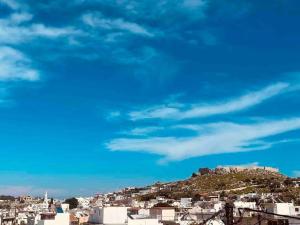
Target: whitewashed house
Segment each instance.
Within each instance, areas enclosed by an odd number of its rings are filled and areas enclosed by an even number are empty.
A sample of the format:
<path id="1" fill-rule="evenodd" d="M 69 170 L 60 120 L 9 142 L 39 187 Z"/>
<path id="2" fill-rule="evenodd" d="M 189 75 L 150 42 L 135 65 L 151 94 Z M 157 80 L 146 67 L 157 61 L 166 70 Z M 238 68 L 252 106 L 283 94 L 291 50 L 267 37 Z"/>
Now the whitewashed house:
<path id="1" fill-rule="evenodd" d="M 69 225 L 70 221 L 70 217 L 69 213 L 43 213 L 39 216 L 41 217 L 38 219 L 36 224 L 39 225 Z"/>
<path id="2" fill-rule="evenodd" d="M 96 224 L 108 224 L 106 225 L 113 224 L 126 224 L 127 222 L 127 207 L 116 207 L 113 206 L 109 207 L 94 207 L 93 210 L 90 215 L 89 219 L 89 223 Z"/>
<path id="3" fill-rule="evenodd" d="M 162 225 L 162 223 L 160 223 L 158 219 L 146 217 L 138 215 L 131 215 L 133 216 L 128 216 L 128 225 Z"/>
<path id="4" fill-rule="evenodd" d="M 161 221 L 174 221 L 175 219 L 175 208 L 171 207 L 152 207 L 154 208 L 150 208 L 150 216 L 151 218 L 155 218 Z"/>
<path id="5" fill-rule="evenodd" d="M 235 209 L 234 213 L 235 214 L 233 215 L 238 217 L 239 215 L 238 209 L 241 208 L 257 209 L 257 207 L 256 202 L 249 202 L 239 201 L 235 201 L 234 204 Z M 246 217 L 251 217 L 254 213 L 250 211 L 248 212 L 244 212 L 243 216 Z"/>
<path id="6" fill-rule="evenodd" d="M 269 212 L 283 215 L 294 216 L 296 215 L 295 208 L 294 204 L 292 203 L 268 203 L 264 205 L 264 206 L 267 212 Z"/>
<path id="7" fill-rule="evenodd" d="M 183 208 L 188 208 L 192 207 L 192 198 L 181 198 L 180 201 L 180 207 Z"/>

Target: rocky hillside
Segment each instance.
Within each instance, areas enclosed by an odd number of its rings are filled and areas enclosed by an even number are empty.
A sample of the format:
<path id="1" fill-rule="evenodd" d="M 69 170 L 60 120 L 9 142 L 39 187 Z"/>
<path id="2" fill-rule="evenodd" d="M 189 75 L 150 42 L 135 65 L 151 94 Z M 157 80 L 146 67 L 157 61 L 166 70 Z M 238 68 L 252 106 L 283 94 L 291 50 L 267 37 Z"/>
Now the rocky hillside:
<path id="1" fill-rule="evenodd" d="M 158 183 L 146 188 L 151 188 L 153 191 L 144 195 L 140 196 L 141 201 L 153 198 L 156 196 L 164 196 L 169 198 L 178 199 L 182 197 L 188 197 L 197 198 L 210 195 L 231 196 L 255 192 L 258 193 L 276 193 L 283 198 L 285 198 L 297 200 L 300 193 L 300 189 L 298 186 L 299 180 L 290 178 L 276 171 L 264 169 L 265 168 L 249 168 L 243 169 L 237 168 L 225 169 L 219 168 L 212 170 L 205 168 L 200 168 L 199 172 L 195 173 L 189 178 L 185 180 L 168 183 Z"/>

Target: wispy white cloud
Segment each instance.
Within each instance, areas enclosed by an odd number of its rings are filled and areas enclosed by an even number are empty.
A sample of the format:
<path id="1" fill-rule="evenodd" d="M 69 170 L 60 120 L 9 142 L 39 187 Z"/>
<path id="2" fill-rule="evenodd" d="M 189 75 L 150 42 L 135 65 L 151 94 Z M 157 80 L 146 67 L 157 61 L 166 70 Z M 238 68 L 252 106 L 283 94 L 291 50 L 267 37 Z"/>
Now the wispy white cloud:
<path id="1" fill-rule="evenodd" d="M 24 7 L 19 1 L 15 0 L 1 0 L 0 3 L 1 4 L 3 4 L 14 10 L 17 10 L 22 8 L 23 7 Z"/>
<path id="2" fill-rule="evenodd" d="M 174 1 L 170 0 L 158 1 L 154 0 L 144 1 L 135 1 L 131 0 L 115 1 L 101 1 L 97 0 L 105 5 L 121 10 L 126 16 L 130 17 L 134 17 L 139 19 L 144 18 L 144 19 L 153 21 L 160 17 L 160 24 L 167 23 L 165 22 L 169 21 L 180 23 L 189 22 L 187 21 L 178 21 L 174 15 L 175 14 L 180 18 L 184 17 L 188 20 L 190 19 L 201 18 L 205 17 L 205 11 L 207 7 L 209 1 L 203 0 L 182 0 Z M 91 0 L 87 0 L 84 2 L 88 2 Z M 95 0 L 91 1 L 95 3 Z M 81 3 L 83 1 L 78 1 Z"/>
<path id="3" fill-rule="evenodd" d="M 19 51 L 10 47 L 1 47 L 0 45 L 0 81 L 13 81 L 20 80 L 31 81 L 35 81 L 39 79 L 39 71 L 33 68 L 31 60 L 22 53 Z"/>
<path id="4" fill-rule="evenodd" d="M 2 0 L 0 3 L 7 6 L 11 9 L 11 13 L 1 17 L 0 20 L 0 79 L 1 83 L 0 98 L 1 106 L 11 105 L 12 100 L 8 99 L 9 93 L 17 81 L 40 81 L 41 71 L 37 69 L 38 62 L 33 59 L 21 49 L 24 45 L 33 46 L 37 45 L 42 46 L 45 40 L 55 40 L 64 37 L 68 38 L 72 36 L 75 36 L 81 32 L 71 27 L 51 27 L 46 25 L 41 22 L 34 22 L 34 14 L 32 14 L 29 6 L 24 2 L 12 0 Z M 35 42 L 33 41 L 39 38 L 39 42 Z"/>
<path id="5" fill-rule="evenodd" d="M 19 46 L 26 43 L 30 45 L 34 44 L 33 40 L 37 38 L 56 39 L 54 38 L 66 37 L 80 33 L 81 32 L 71 27 L 49 27 L 41 23 L 37 23 L 33 22 L 34 15 L 28 12 L 26 5 L 22 5 L 19 1 L 1 1 L 12 9 L 12 13 L 0 19 L 0 81 L 15 81 L 19 80 L 34 81 L 38 80 L 40 76 L 40 72 L 33 67 L 32 59 L 24 53 L 19 50 Z"/>
<path id="6" fill-rule="evenodd" d="M 206 124 L 202 125 L 206 131 L 191 137 L 176 137 L 178 136 L 161 137 L 155 136 L 143 138 L 118 138 L 107 143 L 107 147 L 112 151 L 137 151 L 146 152 L 163 156 L 165 161 L 181 160 L 193 157 L 215 154 L 249 151 L 268 149 L 273 146 L 274 143 L 265 141 L 262 139 L 269 137 L 291 131 L 300 129 L 300 118 L 293 118 L 284 120 L 264 122 L 262 123 L 246 124 L 227 123 L 221 122 L 210 124 Z"/>
<path id="7" fill-rule="evenodd" d="M 258 91 L 253 92 L 231 100 L 212 104 L 202 105 L 188 105 L 184 107 L 177 107 L 166 105 L 160 105 L 148 108 L 138 111 L 129 112 L 129 116 L 131 120 L 154 119 L 167 119 L 180 120 L 190 118 L 205 117 L 235 112 L 243 110 L 252 107 L 261 103 L 266 100 L 271 98 L 281 93 L 289 87 L 289 83 L 277 83 L 264 88 Z"/>
<path id="8" fill-rule="evenodd" d="M 49 38 L 66 37 L 72 35 L 82 34 L 81 33 L 81 31 L 76 29 L 72 27 L 65 27 L 61 28 L 53 27 L 49 27 L 43 24 L 32 24 L 32 25 L 29 30 L 29 33 L 34 36 L 37 36 Z"/>
<path id="9" fill-rule="evenodd" d="M 27 12 L 17 12 L 13 13 L 7 18 L 1 19 L 0 21 L 1 25 L 5 26 L 12 25 L 17 25 L 21 24 L 25 22 L 31 21 L 33 17 L 33 15 Z"/>
<path id="10" fill-rule="evenodd" d="M 59 27 L 61 28 L 47 26 L 41 23 L 35 23 L 31 22 L 33 15 L 26 12 L 18 12 L 12 14 L 6 18 L 0 19 L 0 44 L 15 44 L 13 45 L 25 43 L 32 41 L 35 38 L 46 38 L 50 39 L 64 37 L 68 37 L 80 34 L 80 31 L 72 27 Z"/>
<path id="11" fill-rule="evenodd" d="M 183 6 L 188 8 L 195 9 L 195 8 L 198 9 L 199 7 L 203 7 L 206 6 L 206 1 L 202 0 L 184 0 L 182 4 Z"/>
<path id="12" fill-rule="evenodd" d="M 153 126 L 149 126 L 147 127 L 139 127 L 132 129 L 128 131 L 122 132 L 122 134 L 137 136 L 143 136 L 148 135 L 154 132 L 159 131 L 165 128 L 161 127 Z"/>
<path id="13" fill-rule="evenodd" d="M 121 112 L 119 111 L 113 111 L 109 112 L 106 116 L 106 120 L 110 121 L 113 120 L 117 119 L 121 116 Z"/>
<path id="14" fill-rule="evenodd" d="M 126 31 L 130 33 L 140 35 L 152 37 L 154 35 L 142 26 L 136 23 L 132 22 L 126 21 L 122 18 L 113 19 L 111 18 L 106 18 L 102 16 L 103 15 L 97 12 L 95 12 L 93 13 L 84 14 L 82 17 L 83 22 L 88 25 L 95 28 L 99 28 L 109 30 L 119 30 Z"/>

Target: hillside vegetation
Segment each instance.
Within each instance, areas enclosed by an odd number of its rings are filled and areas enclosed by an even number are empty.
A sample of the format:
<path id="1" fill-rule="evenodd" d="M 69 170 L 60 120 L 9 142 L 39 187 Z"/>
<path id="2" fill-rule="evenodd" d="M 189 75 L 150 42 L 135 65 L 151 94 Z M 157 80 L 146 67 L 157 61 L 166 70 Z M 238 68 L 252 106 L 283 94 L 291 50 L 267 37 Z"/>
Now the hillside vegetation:
<path id="1" fill-rule="evenodd" d="M 288 201 L 293 200 L 298 201 L 300 194 L 300 188 L 294 184 L 299 180 L 290 178 L 278 172 L 273 172 L 262 169 L 247 169 L 240 171 L 220 172 L 219 170 L 199 169 L 199 173 L 195 173 L 189 178 L 185 180 L 167 183 L 158 183 L 151 186 L 152 188 L 156 187 L 156 191 L 152 193 L 140 196 L 140 200 L 146 200 L 160 196 L 164 196 L 168 198 L 178 199 L 182 197 L 191 197 L 196 200 L 202 197 L 213 195 L 228 196 L 233 196 L 250 193 L 275 193 L 283 199 Z"/>

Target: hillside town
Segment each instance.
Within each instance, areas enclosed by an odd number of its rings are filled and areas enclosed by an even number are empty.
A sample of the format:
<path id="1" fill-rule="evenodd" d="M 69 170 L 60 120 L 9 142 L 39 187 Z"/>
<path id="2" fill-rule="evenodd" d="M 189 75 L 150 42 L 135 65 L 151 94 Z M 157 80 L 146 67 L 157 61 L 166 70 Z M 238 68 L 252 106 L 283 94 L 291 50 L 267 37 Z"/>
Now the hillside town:
<path id="1" fill-rule="evenodd" d="M 274 176 L 279 179 L 279 188 L 269 192 L 261 192 L 258 184 L 252 184 L 258 191 L 251 192 L 244 186 L 254 181 L 239 182 L 239 188 L 219 190 L 220 186 L 209 192 L 196 189 L 198 194 L 185 190 L 186 186 L 179 186 L 183 181 L 168 183 L 157 183 L 143 188 L 129 187 L 116 192 L 101 194 L 97 194 L 92 197 L 75 197 L 63 200 L 49 198 L 47 192 L 42 198 L 27 196 L 14 197 L 10 196 L 0 196 L 0 225 L 88 225 L 93 224 L 116 225 L 175 225 L 204 224 L 211 225 L 256 224 L 300 224 L 300 205 L 298 199 L 284 199 L 279 189 L 285 191 L 294 189 L 299 190 L 300 180 L 286 177 L 280 174 L 277 168 L 263 167 L 219 167 L 214 169 L 200 168 L 198 172 L 193 174 L 189 181 L 196 181 L 196 179 L 206 180 L 210 178 L 219 180 L 226 175 L 234 177 L 245 175 L 254 174 L 259 177 L 263 174 L 265 178 L 274 180 Z M 174 185 L 184 189 L 185 195 L 172 195 Z M 194 187 L 192 183 L 188 183 L 189 187 Z"/>
<path id="2" fill-rule="evenodd" d="M 0 0 L 0 225 L 300 225 L 300 123 L 300 0 Z"/>

